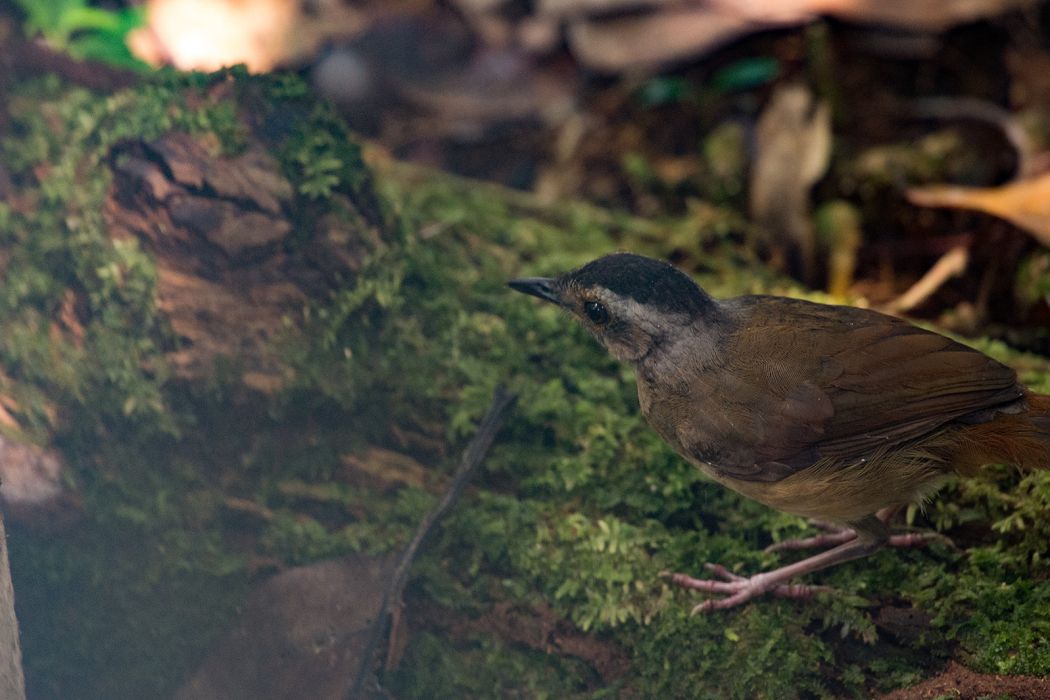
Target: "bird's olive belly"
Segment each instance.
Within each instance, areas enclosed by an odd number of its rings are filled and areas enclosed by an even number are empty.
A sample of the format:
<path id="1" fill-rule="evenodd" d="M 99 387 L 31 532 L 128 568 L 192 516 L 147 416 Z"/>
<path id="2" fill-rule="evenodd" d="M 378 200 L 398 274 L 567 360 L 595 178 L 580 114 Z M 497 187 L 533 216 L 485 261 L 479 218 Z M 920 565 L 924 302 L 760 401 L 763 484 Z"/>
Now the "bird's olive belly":
<path id="1" fill-rule="evenodd" d="M 780 511 L 801 516 L 848 523 L 859 520 L 885 507 L 923 501 L 936 490 L 949 468 L 937 459 L 926 443 L 921 442 L 852 462 L 838 462 L 826 460 L 798 470 L 778 480 L 765 481 L 734 478 L 705 462 L 700 450 L 682 445 L 673 418 L 678 415 L 697 415 L 695 411 L 686 411 L 672 400 L 653 401 L 653 393 L 643 382 L 639 382 L 639 397 L 642 409 L 651 425 L 677 452 L 718 482 L 751 499 Z"/>
<path id="2" fill-rule="evenodd" d="M 751 499 L 778 510 L 800 516 L 847 523 L 857 521 L 885 507 L 923 501 L 939 487 L 945 475 L 939 465 L 927 462 L 905 464 L 887 459 L 878 459 L 863 463 L 848 465 L 818 464 L 801 470 L 776 482 L 745 481 L 726 476 L 710 465 L 698 464 L 702 470 L 718 482 Z"/>

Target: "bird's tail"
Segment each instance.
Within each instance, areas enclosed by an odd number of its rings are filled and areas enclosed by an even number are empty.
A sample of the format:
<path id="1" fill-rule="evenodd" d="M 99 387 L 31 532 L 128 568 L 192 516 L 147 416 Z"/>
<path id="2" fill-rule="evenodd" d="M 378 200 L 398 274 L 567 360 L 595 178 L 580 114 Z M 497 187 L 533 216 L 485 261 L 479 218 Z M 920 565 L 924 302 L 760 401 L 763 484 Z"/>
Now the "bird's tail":
<path id="1" fill-rule="evenodd" d="M 972 474 L 985 464 L 998 463 L 1013 464 L 1024 469 L 1050 470 L 1050 396 L 1028 394 L 1027 399 L 1027 410 L 1014 414 L 999 414 L 993 421 L 967 426 L 959 432 L 950 463 L 960 474 Z"/>

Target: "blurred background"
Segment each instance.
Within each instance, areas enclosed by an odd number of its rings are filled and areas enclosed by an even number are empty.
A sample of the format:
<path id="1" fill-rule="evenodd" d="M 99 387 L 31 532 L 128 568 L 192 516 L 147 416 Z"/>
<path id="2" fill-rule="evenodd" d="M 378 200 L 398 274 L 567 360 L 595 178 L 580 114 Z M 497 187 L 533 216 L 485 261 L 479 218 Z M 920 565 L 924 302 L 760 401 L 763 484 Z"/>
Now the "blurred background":
<path id="1" fill-rule="evenodd" d="M 46 185 L 62 150 L 36 148 L 50 129 L 83 135 L 126 107 L 114 96 L 103 108 L 40 77 L 51 73 L 105 96 L 142 84 L 170 85 L 182 71 L 208 73 L 238 64 L 253 75 L 292 73 L 347 124 L 370 167 L 406 162 L 455 176 L 447 186 L 468 213 L 443 205 L 411 175 L 389 199 L 425 242 L 441 233 L 470 251 L 490 219 L 509 230 L 523 254 L 478 253 L 478 278 L 454 276 L 417 249 L 405 273 L 367 288 L 364 297 L 339 297 L 329 317 L 377 333 L 349 343 L 333 331 L 319 370 L 250 417 L 228 412 L 226 377 L 186 393 L 131 349 L 124 365 L 95 362 L 91 381 L 121 383 L 145 365 L 152 393 L 107 396 L 122 409 L 75 430 L 69 414 L 94 409 L 72 377 L 35 393 L 14 389 L 60 352 L 30 347 L 24 336 L 94 342 L 83 288 L 11 273 L 0 306 L 5 323 L 38 294 L 44 312 L 0 345 L 0 428 L 29 442 L 0 437 L 8 523 L 35 533 L 12 548 L 16 590 L 22 595 L 31 697 L 223 696 L 231 692 L 182 684 L 195 668 L 214 683 L 238 648 L 207 652 L 240 612 L 262 619 L 294 598 L 344 605 L 317 592 L 364 585 L 341 568 L 315 570 L 317 588 L 268 589 L 245 605 L 249 588 L 279 570 L 354 552 L 355 571 L 369 570 L 367 598 L 432 501 L 497 377 L 528 375 L 537 388 L 509 441 L 525 458 L 499 457 L 478 498 L 429 554 L 413 590 L 417 627 L 399 637 L 410 671 L 387 676 L 395 697 L 503 697 L 688 696 L 668 668 L 632 674 L 624 669 L 681 649 L 700 624 L 681 619 L 647 628 L 672 594 L 652 608 L 605 561 L 609 600 L 587 599 L 574 579 L 597 551 L 622 554 L 640 581 L 666 565 L 687 566 L 686 551 L 734 552 L 720 526 L 734 525 L 750 549 L 771 527 L 780 534 L 805 524 L 747 510 L 711 494 L 635 425 L 616 422 L 635 408 L 620 376 L 579 337 L 545 356 L 576 358 L 579 378 L 520 348 L 511 330 L 560 334 L 556 317 L 496 300 L 505 277 L 537 262 L 543 273 L 637 241 L 725 292 L 772 291 L 900 313 L 976 341 L 1036 373 L 1050 352 L 1050 5 L 1034 0 L 583 0 L 0 0 L 1 135 L 10 143 L 0 164 L 4 274 L 22 259 L 8 251 L 35 239 L 19 229 L 53 193 Z M 857 696 L 918 680 L 931 664 L 967 657 L 982 670 L 1048 675 L 1047 636 L 1035 628 L 1016 651 L 1017 628 L 968 627 L 973 599 L 1007 585 L 991 577 L 934 596 L 957 607 L 911 619 L 912 603 L 956 574 L 952 561 L 925 580 L 884 567 L 884 580 L 908 578 L 917 586 L 875 611 L 834 605 L 833 622 L 746 612 L 731 625 L 704 628 L 721 646 L 688 653 L 743 664 L 739 635 L 761 642 L 780 623 L 793 644 L 824 634 L 826 646 L 791 655 L 799 674 L 763 696 L 776 697 L 811 672 L 799 697 Z M 965 506 L 912 516 L 986 552 L 981 577 L 997 566 L 989 527 L 1026 544 L 1003 571 L 1047 581 L 1033 525 L 1050 506 L 1050 483 L 1014 501 L 991 488 L 962 487 Z M 433 380 L 370 357 L 387 347 L 459 364 Z M 420 321 L 403 334 L 382 330 L 386 318 L 418 310 L 383 299 L 386 284 L 419 302 Z M 1049 608 L 1029 581 L 1022 602 L 994 604 L 1017 612 L 1019 626 Z M 623 469 L 645 456 L 673 476 L 643 486 Z M 135 610 L 115 640 L 104 620 L 82 612 L 98 594 L 105 616 Z M 788 657 L 772 656 L 733 692 L 744 698 Z M 100 529 L 82 541 L 45 536 L 83 517 Z M 459 285 L 455 304 L 424 307 L 449 279 Z M 514 228 L 503 223 L 557 211 L 571 201 L 585 208 Z M 371 400 L 361 434 L 331 438 Z M 449 553 L 468 549 L 472 569 L 449 574 Z M 78 630 L 73 650 L 53 650 L 65 623 Z M 626 234 L 588 246 L 591 224 Z M 128 555 L 113 572 L 98 564 L 112 547 Z M 136 664 L 139 643 L 171 655 Z M 966 631 L 990 644 L 955 654 Z M 165 643 L 166 625 L 204 632 Z M 80 219 L 67 215 L 46 224 L 75 234 Z M 268 432 L 239 442 L 224 436 L 247 426 Z M 853 637 L 883 655 L 861 664 Z M 135 584 L 110 600 L 111 575 Z M 1047 697 L 1037 678 L 1016 697 Z M 50 261 L 63 243 L 38 244 L 40 259 Z M 115 280 L 140 262 L 125 250 Z M 579 403 L 545 413 L 541 403 L 581 398 Z M 10 91 L 14 74 L 43 81 Z M 876 627 L 897 646 L 874 648 Z M 584 552 L 571 549 L 577 536 L 598 544 Z M 998 486 L 1017 487 L 1017 478 L 1000 471 Z M 222 614 L 186 603 L 210 599 Z M 18 193 L 44 182 L 42 198 Z M 107 672 L 79 689 L 77 677 Z M 929 656 L 912 652 L 935 636 Z M 571 680 L 546 687 L 544 673 Z M 492 678 L 527 679 L 483 688 Z M 579 468 L 568 454 L 596 460 Z M 476 684 L 458 681 L 481 667 Z M 37 109 L 38 98 L 66 107 Z M 510 202 L 490 217 L 486 205 Z M 407 389 L 382 385 L 406 377 Z M 382 230 L 368 208 L 361 218 Z"/>
<path id="2" fill-rule="evenodd" d="M 544 202 L 577 198 L 646 217 L 679 216 L 703 202 L 737 209 L 753 224 L 763 256 L 807 285 L 837 296 L 940 319 L 947 327 L 971 334 L 982 328 L 1023 348 L 1047 351 L 1050 220 L 1042 204 L 1050 138 L 1046 7 L 1033 0 L 879 2 L 875 0 L 534 0 L 474 0 L 363 2 L 332 0 L 158 0 L 140 3 L 6 1 L 8 27 L 73 55 L 144 70 L 146 66 L 205 71 L 242 63 L 251 71 L 295 70 L 340 110 L 352 127 L 392 156 L 535 193 Z M 934 269 L 919 290 L 912 286 Z"/>

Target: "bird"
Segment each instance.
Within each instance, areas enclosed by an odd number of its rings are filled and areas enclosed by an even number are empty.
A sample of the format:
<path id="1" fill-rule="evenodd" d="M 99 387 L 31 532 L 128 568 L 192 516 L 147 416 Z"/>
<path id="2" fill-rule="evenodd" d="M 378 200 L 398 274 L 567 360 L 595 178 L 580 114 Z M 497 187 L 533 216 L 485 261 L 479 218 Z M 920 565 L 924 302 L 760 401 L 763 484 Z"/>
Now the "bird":
<path id="1" fill-rule="evenodd" d="M 667 262 L 622 251 L 601 257 L 560 276 L 514 279 L 508 287 L 562 307 L 616 359 L 634 366 L 640 408 L 648 423 L 675 451 L 719 484 L 776 510 L 835 525 L 831 533 L 788 543 L 780 548 L 830 547 L 793 564 L 743 577 L 717 563 L 706 564 L 713 579 L 668 573 L 676 585 L 717 595 L 695 606 L 694 613 L 731 608 L 765 594 L 804 599 L 825 587 L 790 583 L 798 577 L 874 553 L 885 546 L 910 546 L 923 539 L 919 533 L 892 535 L 887 521 L 904 505 L 924 502 L 952 475 L 971 476 L 987 463 L 1009 463 L 1025 469 L 1050 469 L 1050 396 L 1035 394 L 1020 383 L 1014 370 L 975 349 L 901 319 L 864 308 L 823 304 L 773 295 L 749 295 L 715 300 L 685 273 Z"/>

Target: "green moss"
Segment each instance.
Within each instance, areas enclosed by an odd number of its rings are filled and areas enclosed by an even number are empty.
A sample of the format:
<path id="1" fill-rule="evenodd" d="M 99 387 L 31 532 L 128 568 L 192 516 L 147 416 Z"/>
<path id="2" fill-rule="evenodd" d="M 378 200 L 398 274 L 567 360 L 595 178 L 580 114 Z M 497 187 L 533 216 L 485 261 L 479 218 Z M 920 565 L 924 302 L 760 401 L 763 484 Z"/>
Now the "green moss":
<path id="1" fill-rule="evenodd" d="M 68 534 L 35 534 L 12 527 L 11 550 L 29 685 L 34 697 L 154 697 L 169 694 L 201 658 L 231 616 L 249 583 L 246 567 L 255 549 L 230 542 L 231 516 L 224 503 L 230 494 L 266 493 L 270 477 L 293 478 L 304 472 L 298 463 L 276 475 L 253 469 L 253 434 L 275 428 L 265 405 L 244 406 L 219 377 L 212 386 L 189 388 L 172 380 L 163 355 L 178 344 L 155 307 L 156 272 L 151 257 L 133 241 L 111 241 L 104 216 L 113 148 L 127 140 L 150 140 L 174 131 L 207 135 L 227 153 L 237 153 L 247 144 L 252 117 L 260 114 L 243 106 L 259 99 L 290 118 L 302 105 L 289 80 L 250 79 L 235 71 L 211 76 L 161 74 L 132 89 L 104 97 L 48 78 L 19 86 L 8 95 L 6 131 L 0 145 L 0 155 L 15 187 L 11 205 L 0 208 L 4 282 L 0 287 L 0 364 L 5 370 L 4 394 L 17 402 L 20 437 L 59 447 L 70 467 L 68 475 L 82 499 L 84 515 Z M 374 524 L 366 517 L 345 535 L 348 546 L 372 551 L 402 543 L 430 501 L 406 491 L 386 506 L 392 524 Z M 343 145 L 343 172 L 333 193 L 346 198 L 353 186 L 364 192 L 368 177 L 352 143 Z M 304 224 L 330 211 L 326 202 L 306 202 L 305 195 L 294 215 Z M 314 108 L 294 128 L 320 128 L 335 120 L 324 109 Z M 337 548 L 287 545 L 292 562 Z M 259 533 L 234 527 L 234 537 L 254 542 Z M 299 442 L 284 440 L 288 449 L 310 454 Z M 286 131 L 266 135 L 279 144 Z M 330 475 L 335 466 L 328 462 L 321 471 Z"/>
<path id="2" fill-rule="evenodd" d="M 737 611 L 693 618 L 686 614 L 698 597 L 669 589 L 657 575 L 664 569 L 700 572 L 705 561 L 720 561 L 745 574 L 775 564 L 776 558 L 759 552 L 770 540 L 799 534 L 802 522 L 745 501 L 708 482 L 671 453 L 638 416 L 631 373 L 611 362 L 583 332 L 556 311 L 512 295 L 501 286 L 510 276 L 560 271 L 614 248 L 653 249 L 652 224 L 587 220 L 585 208 L 575 217 L 553 213 L 557 228 L 528 216 L 514 219 L 514 207 L 484 189 L 415 179 L 409 192 L 390 192 L 410 231 L 439 232 L 424 243 L 410 243 L 397 259 L 377 263 L 375 283 L 334 328 L 326 317 L 321 337 L 342 339 L 303 358 L 315 377 L 344 377 L 326 392 L 335 400 L 353 408 L 365 400 L 387 406 L 399 421 L 448 425 L 453 444 L 467 437 L 496 382 L 509 382 L 522 397 L 489 460 L 475 496 L 457 508 L 434 550 L 418 568 L 422 591 L 450 607 L 476 611 L 503 595 L 527 601 L 538 595 L 582 628 L 611 632 L 635 653 L 629 682 L 644 696 L 808 697 L 868 694 L 918 680 L 929 665 L 958 651 L 979 667 L 1047 674 L 1043 649 L 1035 642 L 1044 631 L 1030 622 L 1048 609 L 1037 584 L 1013 587 L 1007 599 L 1021 613 L 1001 615 L 1002 566 L 1013 558 L 1013 577 L 1033 563 L 1044 534 L 1034 520 L 1046 517 L 1042 474 L 1004 483 L 975 480 L 1008 500 L 996 500 L 965 489 L 945 494 L 994 540 L 1001 537 L 994 572 L 969 566 L 969 558 L 934 545 L 924 551 L 886 553 L 816 576 L 839 589 L 826 600 L 796 603 L 763 600 Z M 869 607 L 881 601 L 924 607 L 935 620 L 921 643 L 899 641 L 876 628 Z M 778 287 L 779 282 L 763 273 L 709 274 L 704 283 L 722 293 Z M 732 242 L 732 228 L 711 227 L 697 245 L 725 249 L 720 260 L 748 259 Z M 1019 365 L 1030 364 L 1029 379 L 1045 381 L 1045 363 L 1019 357 L 992 343 L 981 347 Z M 1012 648 L 991 644 L 979 656 L 970 649 L 980 639 L 1019 640 Z M 928 517 L 952 531 L 933 506 Z M 973 599 L 965 592 L 986 590 L 990 593 Z M 1025 576 L 1045 576 L 1038 566 Z M 989 608 L 975 615 L 971 605 Z M 508 243 L 520 256 L 499 247 Z"/>
<path id="3" fill-rule="evenodd" d="M 510 697 L 551 699 L 577 696 L 593 682 L 594 673 L 583 664 L 568 657 L 511 647 L 496 638 L 478 635 L 462 644 L 451 655 L 447 639 L 428 633 L 422 633 L 412 638 L 401 664 L 401 668 L 412 669 L 411 673 L 395 673 L 385 681 L 396 697 L 405 699 L 452 698 L 506 698 Z"/>
<path id="4" fill-rule="evenodd" d="M 279 512 L 263 533 L 261 547 L 290 566 L 328 558 L 351 551 L 377 554 L 407 546 L 422 515 L 432 506 L 433 499 L 429 493 L 417 488 L 405 488 L 386 498 L 370 492 L 347 488 L 337 484 L 326 484 L 321 487 L 330 493 L 318 493 L 315 485 L 282 483 L 281 493 L 285 498 L 299 496 L 309 503 L 290 501 Z M 312 511 L 321 518 L 325 510 L 316 508 L 319 503 L 337 506 L 335 513 L 329 509 L 326 520 L 340 522 L 341 527 L 327 527 L 306 511 Z M 367 518 L 355 519 L 344 526 L 341 522 L 354 513 L 367 513 Z"/>
<path id="5" fill-rule="evenodd" d="M 233 130 L 230 104 L 203 99 L 197 109 L 183 106 L 185 87 L 162 82 L 104 97 L 47 79 L 21 87 L 10 102 L 11 135 L 0 143 L 0 154 L 27 199 L 19 213 L 5 215 L 3 235 L 10 256 L 5 265 L 5 283 L 0 290 L 0 321 L 6 330 L 0 346 L 0 359 L 11 374 L 71 411 L 100 413 L 103 420 L 135 424 L 136 431 L 174 433 L 179 422 L 166 407 L 161 391 L 168 374 L 159 356 L 176 342 L 156 317 L 154 305 L 155 274 L 152 262 L 133 241 L 113 242 L 107 237 L 103 203 L 109 184 L 105 166 L 113 147 L 126 139 L 152 139 L 170 131 Z M 42 396 L 27 405 L 26 425 L 30 430 L 47 431 L 50 421 Z M 75 314 L 83 328 L 52 329 L 51 322 L 70 303 L 68 313 Z"/>

